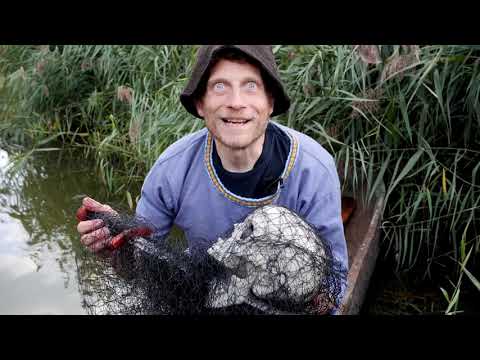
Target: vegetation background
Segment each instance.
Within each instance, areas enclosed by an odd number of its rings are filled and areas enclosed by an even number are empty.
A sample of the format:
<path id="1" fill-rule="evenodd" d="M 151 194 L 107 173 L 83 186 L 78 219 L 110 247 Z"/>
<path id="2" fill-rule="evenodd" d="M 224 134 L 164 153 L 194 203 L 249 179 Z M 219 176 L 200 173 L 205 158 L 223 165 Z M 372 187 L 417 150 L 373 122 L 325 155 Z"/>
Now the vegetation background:
<path id="1" fill-rule="evenodd" d="M 409 274 L 419 281 L 429 281 L 445 301 L 444 313 L 453 314 L 460 310 L 463 291 L 480 291 L 478 279 L 480 243 L 479 227 L 480 187 L 480 46 L 388 45 L 333 46 L 329 45 L 294 46 L 273 46 L 282 79 L 292 100 L 290 111 L 274 120 L 310 135 L 335 156 L 344 188 L 365 186 L 370 197 L 383 182 L 386 187 L 386 199 L 382 224 L 382 254 L 395 274 Z M 16 167 L 20 167 L 28 156 L 38 151 L 76 148 L 87 158 L 93 158 L 99 179 L 111 197 L 122 198 L 134 209 L 144 176 L 161 152 L 174 141 L 203 127 L 203 123 L 186 112 L 179 102 L 179 95 L 187 80 L 194 62 L 197 46 L 119 46 L 80 45 L 72 46 L 17 46 L 0 46 L 0 146 L 16 154 Z"/>

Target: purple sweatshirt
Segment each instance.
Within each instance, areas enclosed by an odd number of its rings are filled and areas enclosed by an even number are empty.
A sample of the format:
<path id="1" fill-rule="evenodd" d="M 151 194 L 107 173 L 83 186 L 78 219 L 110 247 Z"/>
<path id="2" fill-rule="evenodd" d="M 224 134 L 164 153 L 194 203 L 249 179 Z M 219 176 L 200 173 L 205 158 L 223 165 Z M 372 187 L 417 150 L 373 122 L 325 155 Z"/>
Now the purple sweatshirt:
<path id="1" fill-rule="evenodd" d="M 184 231 L 191 251 L 203 250 L 209 247 L 222 235 L 231 229 L 234 223 L 240 222 L 258 206 L 272 204 L 284 206 L 296 212 L 317 228 L 321 236 L 331 244 L 333 255 L 348 269 L 347 249 L 341 215 L 341 190 L 335 163 L 332 156 L 316 141 L 302 133 L 273 122 L 290 136 L 290 152 L 282 174 L 283 184 L 279 184 L 275 194 L 261 199 L 244 198 L 231 193 L 223 186 L 214 169 L 212 159 L 212 137 L 206 128 L 184 137 L 167 148 L 159 157 L 149 172 L 144 182 L 136 211 L 138 215 L 147 219 L 156 226 L 157 235 L 161 237 L 167 235 L 174 223 Z"/>

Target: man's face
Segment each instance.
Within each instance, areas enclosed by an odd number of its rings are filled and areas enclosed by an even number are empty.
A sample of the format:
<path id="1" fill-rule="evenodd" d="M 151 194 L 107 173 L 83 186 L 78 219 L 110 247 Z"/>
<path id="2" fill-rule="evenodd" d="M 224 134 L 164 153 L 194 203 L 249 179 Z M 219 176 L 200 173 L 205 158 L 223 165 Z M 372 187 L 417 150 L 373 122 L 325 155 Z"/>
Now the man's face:
<path id="1" fill-rule="evenodd" d="M 245 62 L 240 62 L 221 59 L 211 70 L 205 93 L 197 103 L 197 111 L 205 120 L 206 126 L 217 141 L 228 148 L 236 150 L 250 147 L 264 135 L 270 116 L 273 110 L 273 99 L 267 92 L 259 69 L 253 65 Z"/>

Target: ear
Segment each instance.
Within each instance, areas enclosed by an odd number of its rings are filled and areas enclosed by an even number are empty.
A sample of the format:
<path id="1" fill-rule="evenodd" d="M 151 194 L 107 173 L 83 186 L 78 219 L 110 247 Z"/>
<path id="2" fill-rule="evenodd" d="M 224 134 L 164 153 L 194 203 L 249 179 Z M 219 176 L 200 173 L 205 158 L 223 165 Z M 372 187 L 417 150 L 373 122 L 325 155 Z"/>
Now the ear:
<path id="1" fill-rule="evenodd" d="M 204 118 L 204 110 L 203 103 L 202 99 L 196 99 L 194 101 L 196 108 L 198 114 L 203 118 Z"/>
<path id="2" fill-rule="evenodd" d="M 268 93 L 268 98 L 269 108 L 270 106 L 269 111 L 269 115 L 270 117 L 273 112 L 274 106 L 274 98 L 272 94 Z"/>

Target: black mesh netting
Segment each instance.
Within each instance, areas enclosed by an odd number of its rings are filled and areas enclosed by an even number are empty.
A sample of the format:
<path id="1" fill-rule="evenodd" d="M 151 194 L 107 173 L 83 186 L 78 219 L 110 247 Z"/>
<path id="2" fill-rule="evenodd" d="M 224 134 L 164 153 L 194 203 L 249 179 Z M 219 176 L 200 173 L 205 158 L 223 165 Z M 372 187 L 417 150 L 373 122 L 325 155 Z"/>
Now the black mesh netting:
<path id="1" fill-rule="evenodd" d="M 79 282 L 84 296 L 84 305 L 89 314 L 323 314 L 338 306 L 339 296 L 346 277 L 341 264 L 334 259 L 329 246 L 310 225 L 293 212 L 283 207 L 268 205 L 255 210 L 207 249 L 205 253 L 193 255 L 166 239 L 157 240 L 154 235 L 147 237 L 135 237 L 118 249 L 95 255 L 85 249 L 78 261 Z M 146 221 L 126 216 L 103 216 L 112 234 L 134 227 L 151 227 Z"/>

